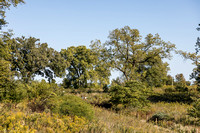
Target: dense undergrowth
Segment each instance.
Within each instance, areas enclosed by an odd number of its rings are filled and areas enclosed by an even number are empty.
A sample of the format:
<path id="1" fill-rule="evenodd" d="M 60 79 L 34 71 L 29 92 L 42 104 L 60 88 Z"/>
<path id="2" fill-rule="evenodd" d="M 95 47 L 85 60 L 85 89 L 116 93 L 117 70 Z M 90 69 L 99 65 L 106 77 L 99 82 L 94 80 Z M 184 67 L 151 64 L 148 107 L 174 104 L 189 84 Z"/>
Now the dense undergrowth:
<path id="1" fill-rule="evenodd" d="M 5 97 L 1 97 L 0 112 L 0 131 L 5 132 L 96 132 L 150 132 L 198 132 L 200 129 L 200 123 L 199 114 L 200 110 L 199 105 L 199 95 L 195 88 L 196 87 L 191 87 L 186 91 L 178 91 L 173 88 L 169 91 L 169 87 L 156 88 L 146 92 L 146 88 L 137 82 L 131 82 L 123 88 L 124 87 L 117 86 L 121 89 L 112 88 L 107 92 L 100 90 L 96 91 L 86 90 L 62 89 L 64 88 L 53 83 L 50 84 L 42 81 L 40 82 L 34 82 L 27 84 L 18 83 L 16 89 L 11 92 L 7 92 Z M 148 100 L 146 106 L 140 106 L 142 100 L 145 102 Z M 119 90 L 121 95 L 117 97 L 116 96 Z M 133 107 L 130 103 L 132 102 L 136 102 Z M 144 96 L 141 94 L 147 94 Z M 139 100 L 138 103 L 135 101 Z M 141 95 L 134 95 L 139 94 Z"/>

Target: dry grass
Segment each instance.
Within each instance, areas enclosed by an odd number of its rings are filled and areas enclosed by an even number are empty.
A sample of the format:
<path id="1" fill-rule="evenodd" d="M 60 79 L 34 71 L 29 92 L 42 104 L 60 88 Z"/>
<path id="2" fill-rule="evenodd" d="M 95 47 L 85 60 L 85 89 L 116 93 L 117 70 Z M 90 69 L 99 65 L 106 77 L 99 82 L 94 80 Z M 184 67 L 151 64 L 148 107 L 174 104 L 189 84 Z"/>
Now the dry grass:
<path id="1" fill-rule="evenodd" d="M 171 132 L 170 130 L 160 127 L 157 126 L 151 123 L 147 123 L 146 120 L 139 119 L 135 117 L 130 116 L 126 116 L 122 114 L 114 113 L 116 112 L 106 110 L 101 108 L 95 107 L 95 114 L 97 119 L 95 123 L 97 124 L 93 125 L 94 123 L 90 125 L 89 124 L 88 131 L 91 132 L 96 133 L 100 132 L 107 133 L 119 133 L 124 132 L 137 133 L 135 132 L 144 133 L 154 133 Z"/>
<path id="2" fill-rule="evenodd" d="M 114 111 L 110 111 L 102 108 L 95 107 L 95 112 L 96 120 L 89 124 L 87 128 L 86 132 L 97 133 L 169 133 L 167 132 L 173 133 L 177 133 L 175 132 L 182 133 L 186 133 L 184 132 L 193 133 L 198 133 L 199 130 L 200 132 L 200 127 L 190 126 L 184 126 L 171 121 L 164 121 L 160 123 L 155 123 L 147 122 L 147 120 L 142 118 L 143 117 L 138 117 L 127 115 L 120 113 L 115 113 Z M 177 112 L 180 111 L 178 116 L 177 114 L 177 119 L 181 116 L 186 113 L 186 111 L 185 107 L 189 105 L 187 105 L 175 104 L 175 107 L 173 107 L 169 104 L 159 103 L 156 105 L 155 103 L 151 108 L 155 107 L 159 111 L 161 112 L 161 110 L 172 115 L 177 111 L 173 109 L 178 109 Z"/>

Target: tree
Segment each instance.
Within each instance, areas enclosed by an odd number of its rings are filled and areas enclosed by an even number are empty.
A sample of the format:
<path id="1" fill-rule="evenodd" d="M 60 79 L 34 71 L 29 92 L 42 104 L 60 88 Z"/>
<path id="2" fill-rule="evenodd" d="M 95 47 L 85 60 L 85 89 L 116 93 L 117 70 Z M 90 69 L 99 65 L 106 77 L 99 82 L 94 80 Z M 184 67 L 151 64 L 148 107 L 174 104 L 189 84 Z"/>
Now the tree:
<path id="1" fill-rule="evenodd" d="M 57 76 L 61 77 L 64 75 L 66 66 L 65 60 L 61 57 L 60 53 L 51 48 L 48 48 L 48 44 L 44 43 L 40 44 L 38 41 L 40 40 L 33 37 L 27 38 L 23 37 L 21 38 L 12 39 L 12 42 L 10 43 L 12 51 L 11 50 L 12 60 L 11 58 L 12 66 L 12 70 L 15 71 L 16 75 L 21 78 L 21 79 L 27 83 L 31 80 L 33 80 L 36 75 L 40 75 L 46 78 L 48 78 L 49 83 L 52 79 Z"/>
<path id="2" fill-rule="evenodd" d="M 174 81 L 173 77 L 171 75 L 167 75 L 167 77 L 165 83 L 167 85 L 173 85 Z"/>
<path id="3" fill-rule="evenodd" d="M 96 82 L 98 82 L 100 86 L 101 87 L 105 86 L 109 84 L 109 78 L 111 75 L 111 64 L 109 62 L 108 54 L 106 54 L 106 49 L 101 44 L 100 40 L 95 40 L 97 41 L 92 41 L 90 46 L 92 51 L 94 52 L 96 57 L 97 57 L 97 61 L 95 65 L 94 64 L 95 70 L 95 72 L 98 73 L 94 76 L 96 76 Z"/>
<path id="4" fill-rule="evenodd" d="M 111 84 L 111 86 L 118 86 L 116 85 L 123 86 L 124 84 L 124 79 L 121 77 L 117 77 L 116 79 L 112 79 Z"/>
<path id="5" fill-rule="evenodd" d="M 0 18 L 1 16 L 0 21 L 0 29 L 3 28 L 1 27 L 7 23 L 5 20 L 6 15 L 5 17 L 5 11 L 11 7 L 9 6 L 13 5 L 15 8 L 18 4 L 23 3 L 25 3 L 24 0 L 0 0 Z"/>
<path id="6" fill-rule="evenodd" d="M 62 57 L 66 58 L 64 59 L 68 61 L 69 61 L 70 65 L 67 69 L 67 76 L 65 80 L 66 84 L 65 82 L 67 88 L 70 87 L 78 88 L 82 87 L 84 88 L 88 86 L 88 81 L 93 79 L 91 79 L 94 74 L 95 70 L 94 72 L 93 66 L 96 62 L 97 58 L 94 53 L 89 48 L 88 50 L 85 46 L 81 46 L 75 47 L 73 46 L 66 49 L 62 49 L 61 52 Z"/>
<path id="7" fill-rule="evenodd" d="M 48 48 L 47 51 L 47 56 L 48 60 L 47 67 L 45 67 L 44 72 L 46 73 L 44 73 L 46 77 L 47 77 L 49 82 L 54 82 L 54 79 L 52 78 L 59 77 L 64 77 L 66 74 L 65 69 L 66 71 L 66 69 L 69 65 L 70 64 L 66 61 L 65 60 L 61 55 L 60 52 L 57 51 L 52 48 Z"/>
<path id="8" fill-rule="evenodd" d="M 118 29 L 113 30 L 110 34 L 109 37 L 110 40 L 106 42 L 105 47 L 106 45 L 109 56 L 108 56 L 113 67 L 114 68 L 122 73 L 126 80 L 126 81 L 135 80 L 143 80 L 147 78 L 153 80 L 159 80 L 157 81 L 147 81 L 149 85 L 154 84 L 152 83 L 157 82 L 165 77 L 166 77 L 167 65 L 168 64 L 163 63 L 162 59 L 165 58 L 170 58 L 170 52 L 175 49 L 175 45 L 170 43 L 171 42 L 164 42 L 157 33 L 154 37 L 152 34 L 148 34 L 146 37 L 144 42 L 141 41 L 141 36 L 138 30 L 136 29 L 131 29 L 130 27 L 126 26 L 124 28 Z M 159 73 L 163 71 L 165 73 Z M 154 78 L 156 77 L 157 79 Z"/>
<path id="9" fill-rule="evenodd" d="M 164 85 L 167 78 L 167 73 L 169 69 L 168 64 L 169 63 L 162 63 L 164 62 L 160 59 L 156 61 L 159 61 L 155 64 L 151 64 L 150 63 L 151 67 L 145 67 L 144 65 L 142 72 L 145 72 L 145 74 L 142 74 L 141 79 L 141 81 L 147 85 L 147 86 L 151 86 L 160 87 Z"/>
<path id="10" fill-rule="evenodd" d="M 84 46 L 80 46 L 76 47 L 73 46 L 66 49 L 62 49 L 61 52 L 62 57 L 64 57 L 70 64 L 70 65 L 67 69 L 67 73 L 68 71 L 66 78 L 63 83 L 64 83 L 65 88 L 73 87 L 74 88 L 80 88 L 93 87 L 91 86 L 98 87 L 100 83 L 101 87 L 109 82 L 110 71 L 106 69 L 106 64 L 105 67 L 102 59 L 101 61 L 101 57 L 98 52 L 99 51 L 94 51 L 94 46 L 93 49 L 89 49 Z"/>
<path id="11" fill-rule="evenodd" d="M 186 81 L 183 74 L 181 73 L 182 74 L 178 74 L 174 77 L 176 77 L 176 80 L 175 85 L 176 85 L 175 89 L 179 91 L 188 91 L 188 88 L 186 86 Z"/>
<path id="12" fill-rule="evenodd" d="M 197 41 L 195 47 L 196 47 L 195 50 L 196 50 L 196 54 L 195 58 L 192 58 L 194 62 L 194 63 L 196 66 L 195 70 L 194 68 L 192 75 L 191 73 L 191 78 L 196 80 L 197 87 L 197 91 L 198 89 L 200 92 L 200 60 L 199 62 L 200 56 L 197 54 L 199 54 L 200 46 L 200 39 L 198 36 Z M 200 27 L 198 27 L 197 26 L 197 30 L 200 31 Z M 200 24 L 198 25 L 200 26 Z"/>
<path id="13" fill-rule="evenodd" d="M 180 74 L 175 75 L 176 81 L 176 85 L 185 87 L 186 85 L 186 81 L 183 74 L 182 73 Z"/>

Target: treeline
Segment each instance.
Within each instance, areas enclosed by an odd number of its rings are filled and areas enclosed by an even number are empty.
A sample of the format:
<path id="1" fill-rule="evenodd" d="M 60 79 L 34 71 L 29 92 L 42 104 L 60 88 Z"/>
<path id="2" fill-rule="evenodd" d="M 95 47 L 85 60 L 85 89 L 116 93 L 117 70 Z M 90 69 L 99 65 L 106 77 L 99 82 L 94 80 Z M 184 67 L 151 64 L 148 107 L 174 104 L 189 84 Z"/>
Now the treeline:
<path id="1" fill-rule="evenodd" d="M 168 64 L 162 60 L 170 57 L 172 52 L 176 49 L 174 44 L 168 42 L 164 42 L 157 33 L 154 37 L 152 34 L 148 34 L 143 41 L 137 29 L 132 29 L 127 26 L 120 29 L 116 29 L 111 32 L 109 36 L 109 40 L 103 44 L 98 40 L 92 42 L 89 49 L 85 46 L 73 46 L 63 49 L 59 52 L 49 47 L 47 43 L 40 43 L 38 39 L 31 37 L 27 38 L 23 37 L 12 38 L 12 34 L 8 32 L 1 34 L 1 50 L 1 59 L 4 65 L 1 65 L 2 68 L 11 68 L 6 70 L 2 69 L 6 73 L 7 77 L 15 77 L 27 83 L 33 80 L 36 75 L 39 75 L 46 78 L 50 83 L 53 82 L 56 77 L 65 78 L 63 83 L 66 88 L 75 88 L 102 87 L 109 84 L 109 78 L 111 74 L 111 70 L 116 70 L 122 73 L 120 80 L 125 81 L 137 80 L 142 82 L 146 85 L 151 87 L 171 84 L 172 78 L 167 73 L 169 69 Z M 178 75 L 183 77 L 183 75 Z"/>
<path id="2" fill-rule="evenodd" d="M 23 36 L 22 37 L 12 38 L 12 33 L 6 32 L 1 33 L 0 48 L 1 65 L 3 74 L 2 79 L 4 80 L 10 80 L 16 77 L 26 83 L 28 83 L 34 79 L 36 75 L 44 77 L 51 83 L 54 82 L 56 77 L 64 78 L 63 85 L 66 88 L 103 88 L 110 84 L 109 79 L 111 75 L 111 71 L 114 70 L 121 72 L 120 82 L 132 81 L 134 80 L 142 82 L 146 87 L 157 87 L 171 84 L 171 77 L 167 73 L 169 69 L 168 63 L 163 61 L 163 59 L 170 59 L 172 51 L 178 53 L 174 44 L 163 41 L 158 34 L 153 35 L 149 33 L 144 39 L 142 37 L 137 29 L 133 29 L 126 25 L 125 27 L 111 31 L 106 42 L 102 44 L 100 40 L 92 41 L 89 48 L 85 46 L 69 47 L 60 51 L 56 51 L 55 49 L 49 47 L 47 43 L 40 43 L 39 39 L 32 37 L 27 38 Z M 0 11 L 1 20 L 0 27 L 2 27 L 7 23 L 5 20 L 5 12 L 11 5 L 16 6 L 20 3 L 24 3 L 24 0 L 18 0 L 14 1 L 2 1 L 0 5 L 2 7 Z M 117 80 L 116 78 L 113 83 Z"/>

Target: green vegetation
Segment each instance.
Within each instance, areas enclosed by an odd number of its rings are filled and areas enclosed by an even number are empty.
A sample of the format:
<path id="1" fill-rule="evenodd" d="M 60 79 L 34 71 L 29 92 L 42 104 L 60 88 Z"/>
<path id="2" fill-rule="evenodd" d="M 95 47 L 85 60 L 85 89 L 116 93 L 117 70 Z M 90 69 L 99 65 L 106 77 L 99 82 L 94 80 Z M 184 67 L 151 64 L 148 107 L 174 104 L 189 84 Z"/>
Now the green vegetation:
<path id="1" fill-rule="evenodd" d="M 60 106 L 60 111 L 61 113 L 66 115 L 66 114 L 80 117 L 84 117 L 90 120 L 94 117 L 94 112 L 92 106 L 83 101 L 82 99 L 76 96 L 70 95 L 66 95 L 68 96 L 64 96 L 63 101 Z"/>
<path id="2" fill-rule="evenodd" d="M 0 131 L 9 132 L 27 132 L 34 133 L 38 131 L 43 132 L 79 132 L 83 130 L 87 122 L 84 118 L 80 118 L 76 116 L 72 117 L 66 116 L 60 116 L 55 114 L 51 115 L 48 113 L 42 112 L 44 113 L 30 113 L 19 111 L 11 112 L 1 112 L 2 114 L 0 117 L 0 123 L 1 123 L 0 127 Z"/>
<path id="3" fill-rule="evenodd" d="M 112 67 L 116 69 L 122 73 L 126 81 L 134 80 L 138 80 L 148 85 L 149 86 L 160 86 L 160 85 L 166 77 L 167 72 L 168 68 L 168 64 L 164 63 L 162 59 L 171 57 L 170 56 L 170 52 L 174 50 L 175 49 L 175 45 L 168 42 L 169 43 L 163 41 L 157 33 L 154 37 L 152 34 L 148 34 L 145 38 L 144 42 L 141 41 L 142 37 L 137 29 L 131 29 L 130 27 L 126 26 L 125 27 L 120 29 L 116 29 L 111 32 L 109 36 L 110 41 L 109 39 L 105 45 L 105 49 L 107 50 Z"/>
<path id="4" fill-rule="evenodd" d="M 109 79 L 110 73 L 109 69 L 104 69 L 105 66 L 103 66 L 102 59 L 98 58 L 98 54 L 94 51 L 85 47 L 86 46 L 81 46 L 75 47 L 73 46 L 66 49 L 62 49 L 61 52 L 62 57 L 68 62 L 70 63 L 69 67 L 66 69 L 68 72 L 65 79 L 64 78 L 63 86 L 66 88 L 76 88 L 74 89 L 81 88 L 93 88 L 103 87 L 104 85 L 109 83 Z"/>
<path id="5" fill-rule="evenodd" d="M 90 47 L 82 46 L 73 46 L 63 49 L 59 52 L 49 47 L 47 43 L 40 43 L 39 40 L 33 37 L 26 38 L 22 37 L 13 38 L 11 32 L 2 32 L 0 38 L 0 131 L 5 132 L 106 132 L 198 132 L 200 124 L 199 64 L 197 55 L 199 51 L 199 38 L 196 45 L 197 49 L 196 55 L 180 51 L 176 51 L 175 45 L 168 42 L 163 41 L 157 33 L 156 35 L 148 34 L 143 40 L 138 30 L 126 26 L 122 28 L 113 30 L 109 35 L 109 39 L 105 44 L 101 44 L 100 40 L 92 41 Z M 171 75 L 167 75 L 169 69 L 168 64 L 162 60 L 170 57 L 173 51 L 180 53 L 185 57 L 195 59 L 197 67 L 191 77 L 196 79 L 195 85 L 191 85 L 190 82 L 186 81 L 183 74 L 177 74 L 175 81 Z M 24 0 L 18 0 L 12 1 L 8 0 L 0 1 L 0 28 L 6 24 L 5 17 L 5 11 L 12 5 L 16 6 L 20 3 L 24 3 Z M 112 80 L 111 85 L 109 81 L 112 69 L 121 72 L 122 76 Z M 56 84 L 55 80 L 56 76 L 63 78 L 63 84 Z M 33 79 L 38 75 L 44 77 L 48 82 L 44 80 L 36 81 Z"/>
<path id="6" fill-rule="evenodd" d="M 193 102 L 193 107 L 192 108 L 188 110 L 189 115 L 196 118 L 200 118 L 200 100 L 198 99 L 194 104 Z"/>
<path id="7" fill-rule="evenodd" d="M 48 78 L 49 83 L 53 81 L 51 80 L 57 76 L 61 77 L 64 75 L 66 66 L 65 61 L 58 52 L 51 48 L 48 48 L 48 45 L 45 43 L 40 44 L 38 41 L 40 40 L 33 37 L 27 38 L 23 37 L 21 38 L 17 38 L 12 40 L 11 44 L 11 53 L 12 57 L 11 61 L 12 65 L 12 71 L 14 71 L 18 77 L 22 79 L 23 81 L 27 83 L 31 80 L 37 75 L 41 75 L 43 77 Z"/>
<path id="8" fill-rule="evenodd" d="M 110 92 L 110 97 L 111 95 L 110 101 L 116 108 L 120 108 L 135 107 L 141 108 L 147 105 L 148 101 L 147 99 L 148 95 L 148 91 L 145 86 L 141 83 L 137 81 L 128 81 L 130 82 L 126 82 L 125 86 L 119 86 L 119 85 L 111 87 Z"/>

